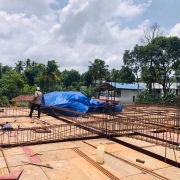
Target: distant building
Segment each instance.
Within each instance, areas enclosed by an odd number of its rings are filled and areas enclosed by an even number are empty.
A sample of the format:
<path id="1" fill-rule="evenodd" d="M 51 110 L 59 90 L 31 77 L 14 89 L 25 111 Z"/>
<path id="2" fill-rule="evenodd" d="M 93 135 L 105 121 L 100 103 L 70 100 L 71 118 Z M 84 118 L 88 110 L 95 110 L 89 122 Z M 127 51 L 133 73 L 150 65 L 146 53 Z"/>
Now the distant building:
<path id="1" fill-rule="evenodd" d="M 155 89 L 156 96 L 162 96 L 163 94 L 163 86 L 160 84 L 158 83 L 154 83 L 156 84 L 152 85 L 152 89 Z M 176 95 L 180 94 L 180 83 L 176 82 L 178 83 L 174 83 L 170 84 L 169 90 L 172 92 L 174 92 Z"/>
<path id="2" fill-rule="evenodd" d="M 117 83 L 115 82 L 104 82 L 106 83 L 103 83 L 97 88 L 101 88 L 102 90 L 99 99 L 104 100 L 108 100 L 113 101 L 117 103 L 126 102 L 135 102 L 139 91 L 146 90 L 147 88 L 146 86 L 140 83 L 138 85 L 137 83 L 135 84 Z"/>
<path id="3" fill-rule="evenodd" d="M 12 103 L 13 103 L 13 102 L 17 104 L 17 106 L 27 106 L 27 102 L 28 104 L 28 105 L 33 101 L 34 95 L 20 95 L 16 97 L 11 99 L 9 102 Z"/>

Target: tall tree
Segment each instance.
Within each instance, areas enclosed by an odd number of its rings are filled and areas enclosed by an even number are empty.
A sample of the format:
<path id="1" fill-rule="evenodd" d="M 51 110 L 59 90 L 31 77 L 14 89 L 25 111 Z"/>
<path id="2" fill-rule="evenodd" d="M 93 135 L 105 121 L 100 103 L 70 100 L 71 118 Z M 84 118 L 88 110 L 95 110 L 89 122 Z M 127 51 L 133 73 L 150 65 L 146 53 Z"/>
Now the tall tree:
<path id="1" fill-rule="evenodd" d="M 180 65 L 180 39 L 177 37 L 164 37 L 160 36 L 162 37 L 157 37 L 152 40 L 149 44 L 144 46 L 140 46 L 132 51 L 126 51 L 123 58 L 126 65 L 134 66 L 138 68 L 140 68 L 140 72 L 142 72 L 142 67 L 147 67 L 149 72 L 151 73 L 151 78 L 155 75 L 156 81 L 160 83 L 163 87 L 164 94 L 167 92 L 165 91 L 169 89 L 169 82 L 170 76 Z M 154 81 L 154 78 L 151 80 Z M 149 80 L 148 83 L 150 83 Z M 137 52 L 139 53 L 134 53 Z"/>
<path id="2" fill-rule="evenodd" d="M 100 82 L 101 82 L 104 77 L 105 79 L 106 74 L 108 70 L 107 67 L 108 69 L 109 65 L 106 65 L 105 61 L 99 59 L 95 59 L 93 64 L 91 61 L 88 63 L 92 64 L 90 65 L 88 70 L 89 72 L 92 76 L 95 83 L 94 83 L 95 85 L 98 79 Z"/>
<path id="3" fill-rule="evenodd" d="M 15 69 L 17 73 L 21 74 L 24 68 L 23 67 L 24 64 L 23 61 L 19 60 L 21 61 L 17 61 L 19 62 L 14 64 L 16 64 Z"/>
<path id="4" fill-rule="evenodd" d="M 2 77 L 2 63 L 0 61 L 0 80 Z"/>
<path id="5" fill-rule="evenodd" d="M 111 76 L 110 80 L 113 82 L 120 82 L 119 75 L 120 77 L 120 71 L 115 69 L 112 69 L 109 75 Z"/>
<path id="6" fill-rule="evenodd" d="M 132 69 L 131 69 L 127 66 L 122 66 L 119 72 L 119 82 L 124 83 L 134 83 L 135 81 L 135 77 L 132 71 Z"/>
<path id="7" fill-rule="evenodd" d="M 40 74 L 42 71 L 43 70 L 38 67 L 40 66 L 38 66 L 34 68 L 29 68 L 29 69 L 24 71 L 25 81 L 29 86 L 34 86 L 36 79 Z"/>
<path id="8" fill-rule="evenodd" d="M 72 69 L 72 70 L 69 71 L 65 70 L 62 72 L 62 81 L 64 85 L 68 90 L 70 86 L 71 86 L 75 87 L 72 89 L 76 89 L 78 84 L 80 80 L 80 75 L 78 71 Z"/>
<path id="9" fill-rule="evenodd" d="M 38 66 L 38 63 L 34 61 L 33 60 L 31 64 L 32 68 L 36 68 L 34 67 Z"/>
<path id="10" fill-rule="evenodd" d="M 157 48 L 156 49 L 155 53 L 154 51 L 153 61 L 155 70 L 160 83 L 163 87 L 164 94 L 166 93 L 166 89 L 169 89 L 170 85 L 169 80 L 170 80 L 169 78 L 174 71 L 180 66 L 180 39 L 177 37 L 156 37 L 151 43 L 154 47 L 153 49 Z"/>
<path id="11" fill-rule="evenodd" d="M 31 61 L 32 60 L 29 59 L 25 60 L 24 66 L 25 64 L 25 69 L 28 70 L 31 66 Z"/>
<path id="12" fill-rule="evenodd" d="M 123 59 L 124 65 L 129 66 L 129 67 L 135 75 L 136 77 L 135 81 L 139 84 L 139 75 L 141 71 L 142 58 L 144 57 L 143 50 L 143 46 L 141 46 L 135 45 L 134 49 L 132 51 L 126 50 L 123 56 Z"/>
<path id="13" fill-rule="evenodd" d="M 163 32 L 160 28 L 157 22 L 153 24 L 149 27 L 147 27 L 144 31 L 144 36 L 140 39 L 143 44 L 147 44 L 149 43 L 155 38 L 163 35 Z"/>
<path id="14" fill-rule="evenodd" d="M 3 78 L 3 74 L 4 75 L 10 71 L 14 70 L 13 69 L 12 67 L 5 65 L 6 66 L 2 66 L 1 71 L 2 69 L 2 74 L 1 74 Z"/>
<path id="15" fill-rule="evenodd" d="M 19 95 L 19 94 L 23 88 L 24 84 L 24 82 L 20 74 L 19 74 L 13 70 L 9 71 L 3 76 L 3 77 L 0 81 L 0 88 L 1 90 L 6 92 L 6 96 L 10 99 L 15 96 Z"/>
<path id="16" fill-rule="evenodd" d="M 55 85 L 56 85 L 56 83 L 60 81 L 61 76 L 60 72 L 58 68 L 59 68 L 58 64 L 54 61 L 56 60 L 49 60 L 47 64 L 40 75 L 38 79 L 39 80 L 41 85 L 44 90 L 45 91 L 49 92 L 53 90 Z"/>
<path id="17" fill-rule="evenodd" d="M 83 85 L 88 86 L 92 85 L 93 83 L 93 78 L 89 71 L 86 72 L 81 75 L 81 80 L 83 83 Z"/>

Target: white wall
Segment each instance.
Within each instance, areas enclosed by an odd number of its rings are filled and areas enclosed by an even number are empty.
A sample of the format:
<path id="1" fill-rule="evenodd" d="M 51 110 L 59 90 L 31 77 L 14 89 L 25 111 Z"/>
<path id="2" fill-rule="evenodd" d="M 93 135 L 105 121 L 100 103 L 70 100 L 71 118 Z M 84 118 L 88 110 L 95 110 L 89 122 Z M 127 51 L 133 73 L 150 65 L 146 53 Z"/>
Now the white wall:
<path id="1" fill-rule="evenodd" d="M 137 90 L 121 90 L 121 97 L 115 97 L 115 101 L 120 101 L 120 103 L 123 102 L 133 102 L 133 96 L 135 96 L 135 101 L 137 97 Z M 105 96 L 100 96 L 100 99 L 102 99 L 106 100 L 108 98 Z M 114 100 L 114 97 L 109 97 L 109 100 Z"/>
<path id="2" fill-rule="evenodd" d="M 159 89 L 163 89 L 162 85 L 157 83 L 154 83 L 154 87 L 152 83 L 152 88 Z M 178 83 L 172 83 L 170 87 L 170 89 L 179 89 L 177 88 L 180 84 L 180 83 L 176 82 Z"/>
<path id="3" fill-rule="evenodd" d="M 122 102 L 133 102 L 133 97 L 134 95 L 136 100 L 137 96 L 137 91 L 135 90 L 121 90 L 121 97 L 118 99 Z"/>

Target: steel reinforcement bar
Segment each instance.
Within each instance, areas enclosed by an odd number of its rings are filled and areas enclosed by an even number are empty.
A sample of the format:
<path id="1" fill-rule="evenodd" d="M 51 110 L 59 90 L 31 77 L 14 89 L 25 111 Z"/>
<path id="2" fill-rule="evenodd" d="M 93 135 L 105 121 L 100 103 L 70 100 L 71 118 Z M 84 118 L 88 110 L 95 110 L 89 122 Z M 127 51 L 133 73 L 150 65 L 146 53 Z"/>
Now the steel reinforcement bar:
<path id="1" fill-rule="evenodd" d="M 35 144 L 52 142 L 57 141 L 74 139 L 97 136 L 97 131 L 95 131 L 83 128 L 79 125 L 75 124 L 64 124 L 62 125 L 51 126 L 47 126 L 28 128 L 19 128 L 11 130 L 0 130 L 0 145 L 1 147 L 26 145 L 29 144 Z"/>

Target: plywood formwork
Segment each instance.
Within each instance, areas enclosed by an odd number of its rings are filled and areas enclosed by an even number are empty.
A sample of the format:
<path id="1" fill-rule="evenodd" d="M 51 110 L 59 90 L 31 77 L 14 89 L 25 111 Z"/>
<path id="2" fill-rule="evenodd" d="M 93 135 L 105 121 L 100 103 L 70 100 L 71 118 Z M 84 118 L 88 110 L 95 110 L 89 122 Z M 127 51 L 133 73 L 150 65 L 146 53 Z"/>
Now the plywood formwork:
<path id="1" fill-rule="evenodd" d="M 10 172 L 16 171 L 20 169 L 24 169 L 19 179 L 20 180 L 40 179 L 51 180 L 77 179 L 78 180 L 82 179 L 93 180 L 108 180 L 112 179 L 115 180 L 124 179 L 128 180 L 131 179 L 135 180 L 139 179 L 168 180 L 178 180 L 180 174 L 179 169 L 171 166 L 165 163 L 147 155 L 141 153 L 119 144 L 105 138 L 101 139 L 97 139 L 62 142 L 47 144 L 41 144 L 37 145 L 25 146 L 26 148 L 30 149 L 31 153 L 39 152 L 43 155 L 35 155 L 39 160 L 39 165 L 44 165 L 48 164 L 53 168 L 49 168 L 38 166 L 31 164 L 23 163 L 24 161 L 31 162 L 30 154 L 26 151 L 24 151 L 24 147 L 4 148 L 3 150 L 4 156 L 0 151 L 0 167 L 6 175 L 8 174 L 7 165 L 8 165 Z M 96 161 L 96 149 L 100 142 L 102 143 L 105 149 L 105 155 L 103 164 L 98 164 Z M 136 161 L 137 158 L 145 160 L 143 164 Z M 0 171 L 0 176 L 3 174 Z"/>
<path id="2" fill-rule="evenodd" d="M 88 138 L 105 137 L 111 139 L 115 137 L 127 137 L 149 142 L 158 145 L 178 151 L 180 150 L 179 144 L 180 144 L 179 136 L 180 132 L 179 121 L 179 108 L 175 107 L 155 105 L 129 105 L 123 107 L 122 113 L 105 113 L 97 114 L 99 113 L 92 114 L 88 113 L 84 114 L 80 117 L 76 117 L 66 116 L 60 113 L 51 114 L 52 116 L 43 113 L 40 120 L 28 118 L 29 108 L 9 108 L 2 110 L 2 114 L 0 113 L 1 118 L 0 119 L 1 123 L 9 122 L 13 127 L 14 129 L 10 131 L 0 131 L 0 146 L 5 147 L 13 146 L 17 146 L 47 143 L 51 142 L 75 140 L 79 139 Z M 33 115 L 36 116 L 36 110 Z"/>

